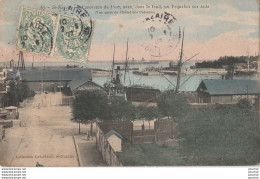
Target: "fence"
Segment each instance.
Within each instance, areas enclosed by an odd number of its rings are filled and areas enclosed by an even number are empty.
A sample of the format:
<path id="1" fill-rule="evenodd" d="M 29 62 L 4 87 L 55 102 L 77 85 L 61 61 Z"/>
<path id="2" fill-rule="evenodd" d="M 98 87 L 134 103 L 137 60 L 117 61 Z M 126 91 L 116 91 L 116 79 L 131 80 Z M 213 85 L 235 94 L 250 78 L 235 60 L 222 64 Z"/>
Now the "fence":
<path id="1" fill-rule="evenodd" d="M 96 144 L 99 151 L 101 152 L 103 160 L 110 166 L 123 166 L 121 162 L 119 161 L 115 152 L 105 137 L 103 132 L 100 127 L 98 123 L 97 122 L 96 131 Z"/>
<path id="2" fill-rule="evenodd" d="M 132 136 L 132 144 L 136 144 L 151 143 L 155 143 L 155 134 L 154 130 L 134 130 Z"/>
<path id="3" fill-rule="evenodd" d="M 62 105 L 65 106 L 72 106 L 74 97 L 72 96 L 62 96 Z"/>
<path id="4" fill-rule="evenodd" d="M 172 120 L 164 119 L 159 119 L 154 122 L 154 129 L 152 130 L 133 130 L 132 137 L 132 144 L 136 144 L 153 143 L 159 144 L 164 143 L 168 140 L 170 139 L 177 138 L 177 130 L 176 125 Z"/>
<path id="5" fill-rule="evenodd" d="M 104 135 L 112 129 L 116 130 L 118 132 L 124 136 L 127 140 L 127 143 L 134 144 L 145 144 L 149 143 L 160 144 L 168 143 L 170 141 L 175 142 L 178 137 L 177 127 L 176 123 L 169 119 L 159 119 L 154 122 L 154 129 L 148 130 L 133 130 L 133 123 L 128 121 L 110 121 L 102 122 L 97 124 L 97 144 L 101 152 L 104 159 L 105 160 L 109 163 L 111 163 L 111 160 L 113 165 L 117 166 L 116 162 L 112 161 L 115 160 L 110 158 L 116 158 L 115 152 L 113 150 L 106 139 L 105 139 Z"/>
<path id="6" fill-rule="evenodd" d="M 5 135 L 5 130 L 1 124 L 0 127 L 0 141 L 2 141 L 4 139 Z"/>
<path id="7" fill-rule="evenodd" d="M 0 127 L 2 124 L 3 128 L 9 128 L 13 127 L 13 121 L 11 120 L 1 120 L 0 123 Z"/>

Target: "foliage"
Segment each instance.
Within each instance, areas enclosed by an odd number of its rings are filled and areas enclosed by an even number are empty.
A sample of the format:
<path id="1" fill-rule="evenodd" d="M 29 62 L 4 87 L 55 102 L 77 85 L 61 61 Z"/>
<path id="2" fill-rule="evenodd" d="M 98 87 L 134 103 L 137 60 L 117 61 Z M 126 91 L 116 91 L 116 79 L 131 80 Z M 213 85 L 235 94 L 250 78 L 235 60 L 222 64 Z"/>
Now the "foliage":
<path id="1" fill-rule="evenodd" d="M 235 64 L 236 63 L 247 63 L 247 58 L 249 57 L 245 56 L 241 56 L 237 57 L 233 56 L 223 56 L 225 57 L 221 57 L 217 60 L 211 61 L 205 61 L 198 63 L 195 64 L 195 67 L 198 68 L 222 68 L 222 65 L 227 65 L 231 66 Z M 259 57 L 255 56 L 251 56 L 250 59 L 250 61 L 254 61 Z"/>
<path id="2" fill-rule="evenodd" d="M 98 92 L 90 91 L 81 91 L 75 95 L 75 99 L 72 106 L 73 119 L 71 120 L 79 123 L 79 134 L 80 132 L 80 123 L 85 123 L 90 122 L 91 124 L 91 135 L 92 133 L 92 123 L 96 118 L 101 119 L 103 119 L 110 118 L 108 105 L 107 104 L 108 102 L 106 96 L 105 96 Z"/>
<path id="3" fill-rule="evenodd" d="M 176 121 L 179 119 L 180 119 L 186 115 L 188 113 L 186 113 L 190 108 L 188 101 L 183 95 L 176 93 L 173 92 L 173 91 L 170 91 L 166 92 L 157 98 L 157 105 L 159 109 L 159 110 L 163 116 L 168 116 L 168 118 L 170 117 Z"/>
<path id="4" fill-rule="evenodd" d="M 106 113 L 107 107 L 107 100 L 106 96 L 104 96 L 97 92 L 87 91 L 81 91 L 75 95 L 75 99 L 73 103 L 72 112 L 73 110 L 73 116 L 75 120 L 78 120 L 83 121 L 97 119 L 95 118 L 103 119 L 106 117 L 107 111 Z"/>
<path id="5" fill-rule="evenodd" d="M 110 115 L 111 115 L 109 119 L 116 120 L 126 119 L 129 120 L 135 120 L 137 117 L 137 108 L 130 102 L 125 101 L 116 99 L 112 100 L 110 105 L 109 107 Z"/>
<path id="6" fill-rule="evenodd" d="M 79 122 L 79 134 L 80 132 L 80 124 L 83 123 L 91 122 L 95 119 L 106 120 L 135 120 L 139 118 L 141 112 L 139 108 L 134 106 L 132 103 L 126 101 L 115 99 L 108 101 L 106 96 L 98 92 L 84 91 L 77 93 L 72 107 L 73 117 L 72 121 Z M 146 120 L 152 120 L 158 116 L 158 111 L 156 107 L 149 107 L 145 109 L 142 118 Z M 92 134 L 92 128 L 91 131 Z"/>
<path id="7" fill-rule="evenodd" d="M 241 99 L 241 101 L 240 99 L 236 105 L 238 105 L 236 106 L 242 109 L 248 109 L 246 110 L 252 109 L 252 106 L 250 102 L 246 99 Z"/>
<path id="8" fill-rule="evenodd" d="M 115 99 L 113 100 L 112 100 L 109 106 L 109 109 L 111 116 L 108 118 L 114 120 L 119 120 L 124 119 L 133 121 L 134 120 L 138 119 L 149 120 L 147 121 L 153 120 L 153 119 L 158 117 L 158 111 L 157 107 L 150 107 L 140 106 L 136 107 L 130 102 Z"/>
<path id="9" fill-rule="evenodd" d="M 35 92 L 29 89 L 29 87 L 27 83 L 23 81 L 10 81 L 9 83 L 9 87 L 7 92 L 3 99 L 6 106 L 15 105 L 13 106 L 18 106 L 21 101 L 22 103 L 24 99 L 30 98 L 35 96 Z"/>
<path id="10" fill-rule="evenodd" d="M 167 91 L 163 93 L 159 96 L 158 96 L 156 100 L 157 100 L 157 106 L 161 115 L 163 116 L 167 116 L 169 119 L 170 115 L 170 102 L 168 96 L 169 96 L 173 95 L 170 93 L 174 93 L 174 91 L 170 90 L 168 91 Z"/>
<path id="11" fill-rule="evenodd" d="M 139 144 L 141 145 L 137 145 L 127 146 L 123 147 L 123 151 L 116 154 L 124 166 L 172 166 L 183 165 L 184 161 L 178 156 L 178 152 L 176 148 L 168 147 L 163 147 L 152 144 Z"/>
<path id="12" fill-rule="evenodd" d="M 159 111 L 157 107 L 151 106 L 150 107 L 148 106 L 149 107 L 143 106 L 139 106 L 138 109 L 138 119 L 145 120 L 149 122 L 149 130 L 150 128 L 150 121 L 159 117 Z"/>
<path id="13" fill-rule="evenodd" d="M 147 144 L 131 146 L 125 146 L 122 153 L 118 154 L 124 165 L 158 166 L 163 165 L 254 165 L 259 163 L 260 157 L 259 115 L 247 100 L 240 100 L 237 104 L 233 105 L 218 106 L 214 108 L 210 107 L 190 108 L 187 104 L 187 102 L 181 95 L 172 93 L 166 93 L 162 101 L 162 98 L 158 100 L 158 106 L 163 115 L 168 114 L 177 122 L 178 137 L 180 146 L 176 148 L 156 146 L 157 145 L 147 145 Z M 141 107 L 140 117 L 146 118 L 146 113 L 145 108 Z M 162 106 L 167 108 L 163 110 Z"/>
<path id="14" fill-rule="evenodd" d="M 237 105 L 227 106 L 214 109 L 206 108 L 198 109 L 194 109 L 184 118 L 178 122 L 180 145 L 181 143 L 181 154 L 190 165 L 249 165 L 256 164 L 259 160 L 259 126 L 258 115 L 252 110 L 241 108 Z"/>

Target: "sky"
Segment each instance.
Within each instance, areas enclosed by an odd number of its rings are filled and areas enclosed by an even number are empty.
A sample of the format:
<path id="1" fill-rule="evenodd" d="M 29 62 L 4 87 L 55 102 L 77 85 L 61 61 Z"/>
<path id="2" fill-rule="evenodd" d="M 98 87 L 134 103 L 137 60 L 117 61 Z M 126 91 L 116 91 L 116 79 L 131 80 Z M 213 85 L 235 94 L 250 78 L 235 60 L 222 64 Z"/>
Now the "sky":
<path id="1" fill-rule="evenodd" d="M 67 12 L 56 7 L 65 7 L 69 5 L 84 5 L 89 13 L 91 18 L 95 23 L 94 32 L 88 56 L 88 61 L 111 61 L 113 57 L 113 49 L 115 43 L 115 61 L 125 60 L 126 56 L 127 40 L 128 42 L 128 58 L 139 60 L 143 58 L 147 60 L 175 60 L 179 58 L 181 41 L 178 37 L 181 30 L 185 29 L 184 44 L 184 58 L 188 58 L 198 53 L 194 60 L 215 60 L 222 56 L 259 55 L 259 0 L 253 0 L 163 0 L 159 1 L 151 0 L 147 1 L 141 0 L 98 0 L 94 1 L 86 0 L 72 0 L 68 1 L 56 0 L 55 2 L 50 0 L 0 0 L 0 61 L 8 61 L 12 59 L 17 60 L 19 52 L 15 48 L 17 26 L 21 7 L 24 6 L 37 9 L 44 8 L 48 11 L 63 14 Z M 160 39 L 161 35 L 168 27 L 160 21 L 146 21 L 146 19 L 157 13 L 162 14 L 166 12 L 172 15 L 177 19 L 170 26 L 171 32 L 177 36 L 175 38 L 165 35 L 165 39 L 158 45 L 156 40 Z M 34 58 L 35 61 L 69 61 L 69 60 L 28 53 L 25 53 L 25 60 L 30 62 Z M 144 11 L 147 13 L 125 14 L 119 14 L 122 10 L 123 6 L 131 6 L 130 11 Z M 149 31 L 151 27 L 156 29 L 152 40 Z M 101 6 L 103 10 L 91 9 L 91 6 Z M 111 9 L 111 6 L 121 6 L 121 9 Z M 162 8 L 153 8 L 161 4 Z M 113 12 L 113 14 L 104 14 L 106 12 Z M 159 50 L 154 48 L 157 43 Z M 104 10 L 104 6 L 110 7 Z M 103 14 L 97 13 L 102 10 Z M 114 11 L 120 12 L 115 15 Z M 168 9 L 163 7 L 168 5 Z M 145 7 L 150 6 L 150 8 Z"/>

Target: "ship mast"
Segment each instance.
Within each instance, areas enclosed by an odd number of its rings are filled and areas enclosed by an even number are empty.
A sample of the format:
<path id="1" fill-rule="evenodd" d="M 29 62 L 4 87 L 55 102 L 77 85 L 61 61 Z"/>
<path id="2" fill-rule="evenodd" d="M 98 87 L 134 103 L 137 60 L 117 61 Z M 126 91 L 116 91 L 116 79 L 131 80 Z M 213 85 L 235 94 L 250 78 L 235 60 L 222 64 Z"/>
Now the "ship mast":
<path id="1" fill-rule="evenodd" d="M 178 92 L 179 90 L 180 84 L 180 80 L 181 70 L 182 64 L 183 50 L 184 36 L 184 30 L 183 28 L 183 32 L 182 43 L 181 48 L 180 59 L 178 63 L 178 67 L 177 82 L 175 92 Z"/>
<path id="2" fill-rule="evenodd" d="M 32 70 L 34 67 L 34 54 L 33 56 L 33 60 L 32 65 Z"/>
<path id="3" fill-rule="evenodd" d="M 127 40 L 127 44 L 126 55 L 125 68 L 124 78 L 124 82 L 125 84 L 126 73 L 128 65 L 128 38 Z"/>
<path id="4" fill-rule="evenodd" d="M 115 42 L 114 45 L 113 58 L 112 67 L 111 80 L 113 80 L 114 67 L 114 63 L 115 51 Z"/>
<path id="5" fill-rule="evenodd" d="M 25 70 L 25 66 L 23 53 L 21 50 L 19 53 L 18 65 L 17 70 Z M 20 66 L 21 64 L 21 68 Z"/>
<path id="6" fill-rule="evenodd" d="M 247 48 L 247 69 L 248 75 L 250 70 L 249 61 L 250 61 L 249 50 Z"/>

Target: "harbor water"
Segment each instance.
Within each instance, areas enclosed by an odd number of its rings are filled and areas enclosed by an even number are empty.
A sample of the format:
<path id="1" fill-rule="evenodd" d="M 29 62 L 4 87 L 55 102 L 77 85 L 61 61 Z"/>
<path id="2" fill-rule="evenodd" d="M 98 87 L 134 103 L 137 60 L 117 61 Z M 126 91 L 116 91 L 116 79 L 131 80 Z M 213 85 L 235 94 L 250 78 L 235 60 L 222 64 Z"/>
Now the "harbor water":
<path id="1" fill-rule="evenodd" d="M 138 85 L 142 85 L 152 87 L 164 91 L 174 89 L 177 82 L 177 76 L 166 75 L 162 75 L 144 76 L 134 74 L 131 70 L 127 72 L 124 81 L 124 74 L 125 74 L 124 70 L 121 70 L 121 81 L 125 86 Z M 196 74 L 182 75 L 181 76 L 180 91 L 195 91 L 200 83 L 204 79 L 223 79 L 221 74 L 200 75 L 195 73 Z M 139 68 L 139 71 L 148 67 L 156 67 L 154 68 L 163 67 L 168 67 L 170 61 L 161 61 L 157 64 L 129 64 L 129 68 Z M 87 65 L 90 68 L 96 68 L 108 70 L 111 70 L 112 62 L 88 62 Z M 110 76 L 108 74 L 103 76 L 93 76 L 93 81 L 102 86 L 109 80 L 110 80 Z M 255 76 L 234 76 L 234 79 L 252 79 L 256 80 L 258 76 L 254 75 Z M 184 64 L 182 69 L 185 70 L 194 65 L 198 61 L 191 61 L 191 62 Z M 121 64 L 121 68 L 125 68 L 122 66 Z"/>
<path id="2" fill-rule="evenodd" d="M 152 87 L 164 91 L 174 89 L 177 82 L 177 76 L 165 75 L 141 76 L 142 75 L 133 74 L 132 70 L 127 71 L 121 70 L 120 73 L 121 81 L 124 86 L 138 85 L 142 85 Z M 72 66 L 85 67 L 95 69 L 107 70 L 111 71 L 112 67 L 112 61 L 102 62 L 97 62 L 89 61 L 85 63 L 69 62 L 47 62 L 43 63 L 37 62 L 33 64 L 34 68 L 41 67 L 47 68 L 58 67 L 66 67 L 67 65 Z M 188 75 L 182 74 L 181 76 L 180 91 L 195 91 L 200 83 L 203 79 L 222 79 L 222 75 L 213 74 L 207 75 L 202 75 L 194 73 Z M 170 61 L 160 61 L 156 64 L 130 64 L 128 65 L 130 69 L 137 69 L 142 70 L 148 67 L 153 67 L 157 68 L 164 67 L 168 67 Z M 96 83 L 102 86 L 108 81 L 111 80 L 111 73 L 107 72 L 101 75 L 93 75 L 92 80 Z M 182 70 L 190 69 L 188 68 L 194 65 L 197 61 L 193 60 L 183 64 Z M 252 76 L 234 76 L 234 79 L 252 79 L 257 80 L 257 75 Z M 25 62 L 25 66 L 28 68 L 32 67 L 32 62 Z M 10 64 L 7 62 L 2 62 L 1 66 L 4 67 Z M 121 69 L 123 69 L 125 65 L 120 65 Z M 177 61 L 174 62 L 177 63 Z"/>

